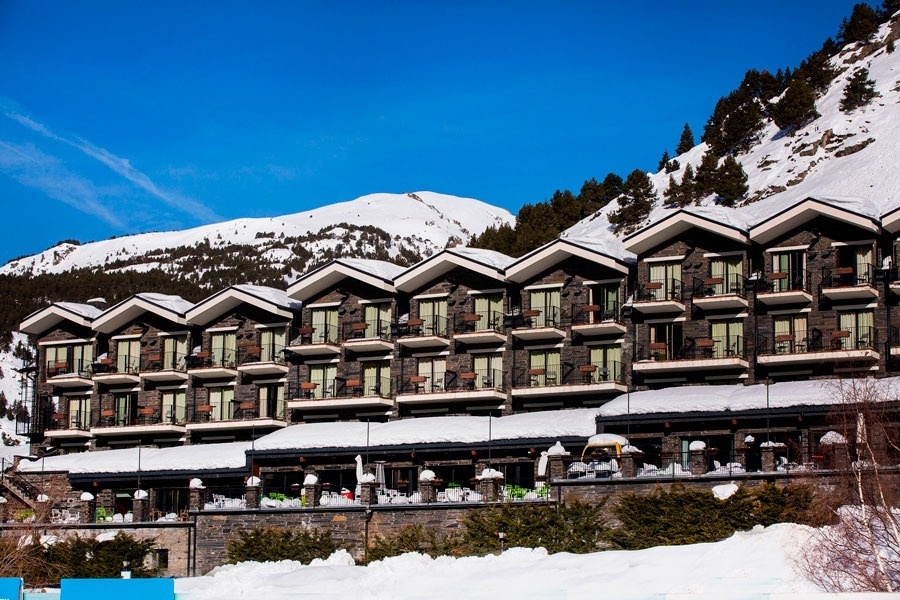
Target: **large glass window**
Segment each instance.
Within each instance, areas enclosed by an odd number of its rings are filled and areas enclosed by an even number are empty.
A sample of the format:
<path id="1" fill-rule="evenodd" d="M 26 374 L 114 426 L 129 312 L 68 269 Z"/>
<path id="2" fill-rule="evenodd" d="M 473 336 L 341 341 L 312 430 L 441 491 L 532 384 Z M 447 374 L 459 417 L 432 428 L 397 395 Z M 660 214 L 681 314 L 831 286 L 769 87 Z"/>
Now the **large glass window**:
<path id="1" fill-rule="evenodd" d="M 136 413 L 136 393 L 116 393 L 114 396 L 116 426 L 134 425 Z"/>
<path id="2" fill-rule="evenodd" d="M 418 375 L 426 377 L 426 387 L 436 392 L 443 391 L 445 382 L 446 360 L 444 357 L 435 357 L 431 358 L 419 358 L 417 362 L 417 369 Z"/>
<path id="3" fill-rule="evenodd" d="M 90 396 L 77 396 L 68 398 L 69 424 L 72 429 L 86 429 L 90 428 Z"/>
<path id="4" fill-rule="evenodd" d="M 116 368 L 119 373 L 135 373 L 139 371 L 140 357 L 140 339 L 129 339 L 127 340 L 118 340 L 116 344 Z"/>
<path id="5" fill-rule="evenodd" d="M 313 308 L 311 311 L 311 323 L 314 330 L 312 338 L 313 343 L 320 343 L 333 344 L 338 343 L 339 339 L 338 318 L 338 308 Z"/>
<path id="6" fill-rule="evenodd" d="M 711 322 L 711 337 L 714 343 L 714 357 L 720 358 L 724 357 L 743 356 L 743 321 L 739 319 L 727 319 L 725 320 L 717 320 Z"/>
<path id="7" fill-rule="evenodd" d="M 316 384 L 316 388 L 309 390 L 311 398 L 320 398 L 333 397 L 335 390 L 335 380 L 337 373 L 337 365 L 333 364 L 323 364 L 321 365 L 311 365 L 309 368 L 309 382 Z"/>
<path id="8" fill-rule="evenodd" d="M 597 322 L 617 320 L 619 313 L 619 283 L 608 283 L 590 287 L 591 295 L 591 303 L 600 307 L 600 311 L 592 313 L 592 321 Z"/>
<path id="9" fill-rule="evenodd" d="M 875 348 L 874 312 L 870 310 L 864 310 L 858 311 L 843 312 L 839 314 L 839 323 L 840 331 L 850 334 L 846 335 L 840 334 L 833 339 L 839 343 L 840 347 L 844 349 L 857 348 Z"/>
<path id="10" fill-rule="evenodd" d="M 423 321 L 423 330 L 426 335 L 447 335 L 447 300 L 443 298 L 441 299 L 423 299 L 418 301 L 419 318 Z"/>
<path id="11" fill-rule="evenodd" d="M 485 330 L 498 328 L 502 325 L 503 309 L 503 300 L 501 294 L 489 295 L 476 295 L 474 298 L 474 314 L 478 315 L 481 317 L 477 322 L 476 328 L 479 330 Z"/>
<path id="12" fill-rule="evenodd" d="M 530 385 L 534 386 L 555 385 L 561 382 L 560 363 L 560 351 L 557 349 L 549 350 L 533 350 L 529 352 L 529 368 L 528 372 Z"/>
<path id="13" fill-rule="evenodd" d="M 186 420 L 186 395 L 185 390 L 169 390 L 161 392 L 162 419 L 165 423 L 176 424 L 183 424 Z"/>
<path id="14" fill-rule="evenodd" d="M 476 373 L 475 386 L 477 389 L 488 388 L 502 388 L 503 378 L 503 359 L 501 353 L 491 353 L 489 354 L 476 354 L 473 359 L 474 367 L 474 372 Z"/>
<path id="15" fill-rule="evenodd" d="M 259 332 L 260 342 L 260 360 L 266 362 L 279 362 L 283 357 L 282 350 L 284 349 L 285 339 L 285 329 L 264 329 Z"/>
<path id="16" fill-rule="evenodd" d="M 531 290 L 530 295 L 530 310 L 538 313 L 531 317 L 533 327 L 553 327 L 559 325 L 560 311 L 560 288 L 554 288 L 552 289 Z"/>
<path id="17" fill-rule="evenodd" d="M 808 335 L 807 316 L 805 312 L 791 315 L 778 315 L 773 317 L 773 321 L 775 338 L 775 353 L 781 354 L 806 351 L 808 348 Z"/>
<path id="18" fill-rule="evenodd" d="M 187 343 L 187 335 L 179 335 L 177 336 L 167 336 L 162 338 L 163 353 L 161 358 L 163 362 L 162 369 L 182 370 L 186 367 Z"/>
<path id="19" fill-rule="evenodd" d="M 657 323 L 650 325 L 649 332 L 649 358 L 659 360 L 668 360 L 680 358 L 683 345 L 682 323 Z"/>
<path id="20" fill-rule="evenodd" d="M 389 397 L 390 393 L 390 369 L 388 361 L 368 361 L 363 363 L 362 367 L 363 379 L 363 395 Z"/>
<path id="21" fill-rule="evenodd" d="M 258 387 L 258 394 L 259 416 L 263 418 L 270 418 L 279 419 L 283 418 L 284 412 L 284 385 L 279 383 L 274 384 L 262 385 Z"/>
<path id="22" fill-rule="evenodd" d="M 213 333 L 211 336 L 211 358 L 213 366 L 228 367 L 234 367 L 235 360 L 236 337 L 234 332 L 229 332 L 225 333 Z"/>
<path id="23" fill-rule="evenodd" d="M 682 284 L 681 279 L 682 271 L 680 262 L 662 262 L 658 263 L 651 263 L 649 267 L 649 286 L 644 286 L 655 300 L 681 299 L 682 291 Z"/>
<path id="24" fill-rule="evenodd" d="M 387 337 L 390 331 L 391 313 L 391 307 L 390 303 L 380 303 L 376 304 L 368 304 L 364 305 L 364 319 L 367 325 L 366 335 L 372 337 Z M 446 308 L 444 313 L 446 315 Z"/>
<path id="25" fill-rule="evenodd" d="M 778 252 L 772 254 L 772 262 L 773 262 L 771 279 L 774 292 L 780 292 L 794 290 L 802 290 L 806 289 L 804 281 L 804 270 L 805 252 L 801 250 L 796 251 Z"/>
<path id="26" fill-rule="evenodd" d="M 210 417 L 210 421 L 216 421 L 229 420 L 233 418 L 235 409 L 234 394 L 234 387 L 209 388 L 209 405 L 211 406 Z"/>
<path id="27" fill-rule="evenodd" d="M 45 363 L 48 375 L 52 376 L 61 374 L 74 373 L 87 374 L 93 362 L 93 345 L 89 344 L 84 344 L 49 346 L 44 347 Z"/>
<path id="28" fill-rule="evenodd" d="M 728 294 L 738 294 L 743 292 L 743 259 L 741 255 L 721 257 L 710 259 L 710 275 L 713 280 L 718 281 L 710 286 L 715 295 Z"/>
<path id="29" fill-rule="evenodd" d="M 591 381 L 619 381 L 622 379 L 621 352 L 621 347 L 617 345 L 604 345 L 590 347 L 590 364 L 597 367 L 590 375 Z"/>

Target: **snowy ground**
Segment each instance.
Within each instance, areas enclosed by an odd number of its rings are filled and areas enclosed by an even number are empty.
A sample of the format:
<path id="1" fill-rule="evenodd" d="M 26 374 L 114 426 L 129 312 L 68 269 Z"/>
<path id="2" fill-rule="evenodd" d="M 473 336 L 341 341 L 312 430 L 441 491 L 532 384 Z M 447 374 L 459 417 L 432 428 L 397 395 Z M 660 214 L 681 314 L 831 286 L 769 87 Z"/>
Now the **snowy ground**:
<path id="1" fill-rule="evenodd" d="M 795 558 L 813 530 L 799 525 L 783 524 L 764 529 L 760 527 L 717 543 L 655 548 L 639 551 L 612 551 L 581 555 L 564 553 L 549 555 L 542 549 L 512 548 L 500 555 L 475 558 L 430 557 L 413 553 L 376 562 L 366 567 L 354 566 L 350 556 L 342 551 L 306 567 L 291 561 L 272 563 L 245 563 L 217 568 L 207 576 L 175 580 L 178 600 L 219 600 L 237 598 L 265 598 L 270 600 L 292 598 L 332 598 L 394 600 L 431 598 L 525 600 L 559 598 L 579 599 L 612 598 L 619 600 L 654 598 L 779 598 L 819 597 L 817 586 L 803 579 L 795 568 Z"/>

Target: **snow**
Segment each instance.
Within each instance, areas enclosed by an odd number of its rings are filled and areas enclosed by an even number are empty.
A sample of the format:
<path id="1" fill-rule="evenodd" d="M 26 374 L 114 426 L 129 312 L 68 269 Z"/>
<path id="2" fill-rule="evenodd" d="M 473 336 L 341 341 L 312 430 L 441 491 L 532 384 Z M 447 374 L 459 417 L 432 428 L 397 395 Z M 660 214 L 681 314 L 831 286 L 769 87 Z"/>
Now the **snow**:
<path id="1" fill-rule="evenodd" d="M 702 451 L 706 449 L 706 445 L 704 441 L 696 440 L 689 443 L 689 451 Z"/>
<path id="2" fill-rule="evenodd" d="M 391 281 L 407 268 L 386 261 L 371 259 L 341 258 L 334 261 L 342 264 L 359 271 L 370 274 L 384 280 Z"/>
<path id="3" fill-rule="evenodd" d="M 834 431 L 828 431 L 819 440 L 820 444 L 830 445 L 839 444 L 847 444 L 847 441 L 845 437 L 839 433 Z"/>
<path id="4" fill-rule="evenodd" d="M 511 548 L 499 555 L 457 558 L 447 556 L 434 558 L 414 552 L 356 567 L 349 554 L 341 549 L 326 560 L 317 560 L 307 566 L 291 561 L 229 565 L 216 568 L 204 577 L 176 579 L 176 594 L 194 600 L 224 600 L 247 597 L 263 598 L 318 597 L 418 600 L 423 597 L 423 590 L 438 590 L 436 594 L 475 600 L 486 598 L 514 598 L 521 600 L 556 598 L 588 599 L 600 596 L 620 600 L 671 597 L 680 594 L 692 597 L 716 598 L 735 597 L 747 598 L 783 594 L 787 597 L 822 591 L 801 577 L 793 564 L 814 530 L 799 525 L 783 524 L 764 528 L 758 527 L 716 543 L 652 548 L 638 551 L 611 551 L 576 555 L 568 553 L 549 554 L 543 549 Z M 440 588 L 452 589 L 452 594 L 441 594 Z"/>
<path id="5" fill-rule="evenodd" d="M 725 500 L 733 495 L 739 490 L 739 486 L 733 483 L 714 486 L 712 489 L 712 492 L 717 499 L 721 500 Z"/>
<path id="6" fill-rule="evenodd" d="M 91 304 L 78 303 L 72 302 L 55 302 L 54 304 L 59 307 L 81 316 L 91 319 L 95 318 L 104 311 L 103 310 Z"/>
<path id="7" fill-rule="evenodd" d="M 137 294 L 134 297 L 144 300 L 161 308 L 179 315 L 184 315 L 188 310 L 194 306 L 193 302 L 188 301 L 177 295 L 170 295 L 158 293 L 146 292 Z"/>
<path id="8" fill-rule="evenodd" d="M 286 291 L 267 286 L 244 284 L 231 285 L 232 289 L 244 292 L 256 298 L 282 308 L 291 309 L 299 304 L 287 295 Z"/>
<path id="9" fill-rule="evenodd" d="M 502 253 L 485 249 L 473 248 L 460 246 L 448 249 L 447 251 L 467 259 L 502 270 L 517 260 L 517 259 Z"/>

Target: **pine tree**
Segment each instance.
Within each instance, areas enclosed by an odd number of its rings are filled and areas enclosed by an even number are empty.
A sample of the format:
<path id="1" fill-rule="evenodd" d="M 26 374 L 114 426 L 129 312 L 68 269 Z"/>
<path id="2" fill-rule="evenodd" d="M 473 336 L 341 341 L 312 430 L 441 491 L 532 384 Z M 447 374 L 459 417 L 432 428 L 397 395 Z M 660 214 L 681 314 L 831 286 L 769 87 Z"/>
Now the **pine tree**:
<path id="1" fill-rule="evenodd" d="M 882 18 L 885 20 L 889 19 L 893 14 L 900 10 L 900 0 L 884 0 L 882 6 Z"/>
<path id="2" fill-rule="evenodd" d="M 839 37 L 845 44 L 868 41 L 877 31 L 879 26 L 879 15 L 872 7 L 864 3 L 859 3 L 854 6 L 850 17 L 843 20 L 839 30 Z"/>
<path id="3" fill-rule="evenodd" d="M 789 86 L 780 100 L 771 106 L 770 113 L 776 125 L 781 129 L 798 128 L 820 116 L 815 107 L 815 93 L 811 85 L 801 78 L 796 78 Z"/>
<path id="4" fill-rule="evenodd" d="M 874 88 L 875 82 L 869 78 L 869 73 L 867 69 L 862 68 L 855 71 L 848 81 L 840 105 L 842 111 L 847 112 L 868 104 L 879 95 Z"/>
<path id="5" fill-rule="evenodd" d="M 657 171 L 661 171 L 667 169 L 670 158 L 667 150 L 664 151 L 658 163 Z"/>
<path id="6" fill-rule="evenodd" d="M 619 208 L 608 215 L 610 223 L 614 226 L 615 233 L 628 233 L 636 228 L 648 217 L 657 199 L 656 193 L 648 174 L 636 168 L 626 179 L 623 193 L 618 200 Z"/>
<path id="7" fill-rule="evenodd" d="M 715 192 L 715 188 L 718 177 L 718 157 L 711 151 L 707 151 L 703 156 L 700 164 L 697 169 L 694 181 L 694 199 L 699 200 L 704 198 Z"/>
<path id="8" fill-rule="evenodd" d="M 817 93 L 824 92 L 828 87 L 830 83 L 836 75 L 835 69 L 831 66 L 830 61 L 831 56 L 836 53 L 839 48 L 832 38 L 828 38 L 819 51 L 815 52 L 802 61 L 800 65 L 794 72 L 792 80 L 802 79 L 809 83 Z"/>
<path id="9" fill-rule="evenodd" d="M 674 173 L 680 169 L 680 162 L 676 159 L 671 159 L 667 164 L 665 169 L 666 173 Z"/>
<path id="10" fill-rule="evenodd" d="M 692 149 L 695 145 L 693 133 L 688 123 L 685 123 L 681 135 L 680 139 L 675 151 L 677 156 L 683 154 Z"/>
<path id="11" fill-rule="evenodd" d="M 718 197 L 718 202 L 723 205 L 731 207 L 746 196 L 748 189 L 747 176 L 741 165 L 733 156 L 729 156 L 724 159 L 723 163 L 716 172 L 715 191 Z"/>

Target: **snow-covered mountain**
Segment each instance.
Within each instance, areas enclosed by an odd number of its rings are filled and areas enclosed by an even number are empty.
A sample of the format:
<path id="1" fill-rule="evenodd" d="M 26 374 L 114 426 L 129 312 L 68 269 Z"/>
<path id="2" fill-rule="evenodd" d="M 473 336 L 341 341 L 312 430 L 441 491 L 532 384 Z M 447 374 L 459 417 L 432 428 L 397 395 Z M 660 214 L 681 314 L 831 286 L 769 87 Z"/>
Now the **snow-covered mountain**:
<path id="1" fill-rule="evenodd" d="M 830 62 L 838 73 L 824 94 L 817 98 L 816 107 L 819 117 L 792 133 L 783 132 L 771 121 L 767 121 L 756 142 L 748 151 L 735 156 L 748 176 L 749 191 L 746 200 L 734 209 L 716 208 L 716 216 L 745 224 L 754 223 L 805 197 L 851 197 L 871 215 L 879 216 L 900 205 L 900 177 L 896 176 L 900 159 L 900 51 L 889 52 L 888 41 L 900 38 L 900 16 L 896 15 L 892 22 L 884 24 L 868 43 L 855 43 L 845 46 Z M 843 113 L 840 106 L 848 80 L 858 68 L 866 68 L 879 96 L 869 105 Z M 615 245 L 609 230 L 607 215 L 619 206 L 613 201 L 603 209 L 583 220 L 564 234 L 569 237 L 593 239 Z M 670 173 L 661 172 L 649 175 L 660 199 L 646 222 L 658 221 L 674 209 L 663 208 L 663 195 L 669 184 Z M 688 163 L 696 171 L 708 146 L 703 142 L 677 158 L 680 169 L 671 174 L 677 182 L 681 180 Z M 700 203 L 705 206 L 714 205 L 714 198 L 710 197 Z"/>
<path id="2" fill-rule="evenodd" d="M 223 249 L 254 257 L 284 271 L 286 282 L 297 277 L 307 262 L 311 264 L 332 256 L 370 256 L 378 253 L 380 258 L 425 257 L 453 243 L 461 243 L 490 226 L 514 222 L 514 217 L 508 211 L 474 199 L 428 192 L 402 194 L 378 193 L 308 211 L 272 218 L 245 218 L 179 231 L 140 234 L 78 245 L 64 242 L 39 254 L 13 260 L 0 269 L 0 274 L 25 274 L 58 273 L 83 268 L 146 270 L 157 268 L 174 272 L 192 272 L 196 267 L 195 257 L 199 254 L 210 255 L 209 250 Z"/>

